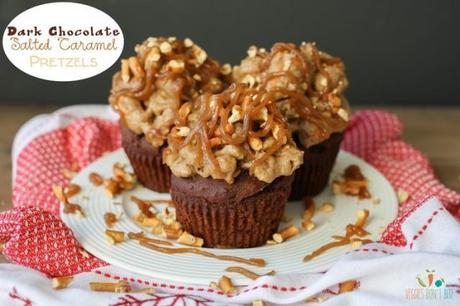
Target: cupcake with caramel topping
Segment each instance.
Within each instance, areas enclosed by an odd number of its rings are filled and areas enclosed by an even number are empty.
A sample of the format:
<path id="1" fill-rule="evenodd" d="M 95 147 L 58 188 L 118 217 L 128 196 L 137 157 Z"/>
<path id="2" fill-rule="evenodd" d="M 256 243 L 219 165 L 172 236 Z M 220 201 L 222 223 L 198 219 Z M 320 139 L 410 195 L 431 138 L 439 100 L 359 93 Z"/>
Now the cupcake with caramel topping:
<path id="1" fill-rule="evenodd" d="M 163 151 L 164 162 L 169 166 L 173 174 L 171 181 L 171 195 L 175 203 L 177 220 L 181 223 L 185 230 L 204 239 L 205 246 L 214 247 L 254 247 L 264 244 L 276 230 L 282 217 L 285 205 L 291 189 L 292 175 L 302 162 L 304 153 L 297 148 L 290 136 L 288 127 L 274 102 L 274 95 L 262 89 L 250 88 L 243 84 L 234 84 L 222 93 L 213 95 L 207 94 L 202 95 L 193 102 L 182 105 L 177 121 L 168 138 L 169 147 Z"/>
<path id="2" fill-rule="evenodd" d="M 343 94 L 348 85 L 343 62 L 339 59 L 319 50 L 314 43 L 303 43 L 299 46 L 287 43 L 276 43 L 269 52 L 262 48 L 251 47 L 248 51 L 248 57 L 242 60 L 241 64 L 233 69 L 233 78 L 235 82 L 246 83 L 251 87 L 260 88 L 270 92 L 275 96 L 276 104 L 283 115 L 296 142 L 297 146 L 304 151 L 304 163 L 296 172 L 290 199 L 297 200 L 305 196 L 314 196 L 323 190 L 327 183 L 339 149 L 350 115 L 349 105 Z"/>
<path id="3" fill-rule="evenodd" d="M 179 40 L 174 37 L 150 38 L 135 47 L 136 55 L 121 61 L 121 69 L 113 76 L 111 93 L 108 101 L 119 114 L 122 138 L 122 145 L 129 159 L 140 182 L 148 188 L 160 192 L 168 192 L 170 185 L 170 171 L 162 162 L 162 152 L 166 145 L 166 141 L 182 104 L 193 99 L 203 93 L 217 93 L 222 91 L 224 87 L 220 72 L 221 68 L 218 62 L 208 56 L 205 51 L 189 39 Z"/>

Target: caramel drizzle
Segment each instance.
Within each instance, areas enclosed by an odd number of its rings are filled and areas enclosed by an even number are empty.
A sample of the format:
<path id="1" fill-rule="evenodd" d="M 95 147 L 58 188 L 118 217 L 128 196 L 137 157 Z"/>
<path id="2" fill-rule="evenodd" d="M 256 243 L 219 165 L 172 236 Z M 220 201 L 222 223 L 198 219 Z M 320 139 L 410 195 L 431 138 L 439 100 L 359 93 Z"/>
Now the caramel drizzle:
<path id="1" fill-rule="evenodd" d="M 201 96 L 195 101 L 198 106 L 199 121 L 192 129 L 185 139 L 178 139 L 170 136 L 170 143 L 174 149 L 179 150 L 188 145 L 193 143 L 200 148 L 204 156 L 198 156 L 201 162 L 203 157 L 206 162 L 210 164 L 213 170 L 218 173 L 222 174 L 219 164 L 214 154 L 210 141 L 211 138 L 216 137 L 222 141 L 222 145 L 230 144 L 239 146 L 246 142 L 249 136 L 256 137 L 264 137 L 277 126 L 279 128 L 276 141 L 272 146 L 265 151 L 264 155 L 254 161 L 250 169 L 252 175 L 255 166 L 262 164 L 268 158 L 280 149 L 290 138 L 289 132 L 281 115 L 273 102 L 274 98 L 272 94 L 264 90 L 249 88 L 242 84 L 232 84 L 228 89 L 220 94 L 213 95 L 207 94 Z M 243 124 L 241 132 L 237 132 L 233 124 L 228 122 L 229 115 L 234 105 L 240 105 L 243 113 Z M 254 119 L 257 115 L 265 106 L 267 109 L 267 119 L 256 131 L 254 123 Z M 211 103 L 215 103 L 215 107 L 213 113 L 210 107 Z M 179 120 L 184 121 L 181 117 Z"/>
<path id="2" fill-rule="evenodd" d="M 162 245 L 170 246 L 174 246 L 174 244 L 168 241 L 157 239 L 145 237 L 143 232 L 136 233 L 132 232 L 129 232 L 128 234 L 128 238 L 139 241 L 144 241 L 147 243 L 157 244 Z"/>
<path id="3" fill-rule="evenodd" d="M 365 224 L 348 224 L 346 227 L 346 232 L 345 236 L 341 236 L 337 235 L 330 237 L 335 240 L 337 240 L 328 243 L 318 248 L 308 255 L 304 257 L 303 262 L 309 261 L 331 249 L 342 246 L 347 245 L 354 241 L 359 241 L 365 244 L 372 243 L 373 241 L 369 239 L 364 239 L 353 237 L 354 236 L 363 237 L 369 234 L 369 233 L 361 227 Z"/>
<path id="4" fill-rule="evenodd" d="M 220 66 L 215 60 L 209 58 L 202 64 L 198 67 L 188 62 L 192 57 L 190 48 L 186 48 L 183 41 L 177 40 L 171 43 L 173 51 L 168 54 L 162 53 L 160 59 L 150 65 L 145 65 L 146 59 L 152 48 L 149 47 L 142 53 L 138 52 L 135 58 L 139 64 L 139 73 L 132 77 L 128 82 L 124 82 L 121 78 L 121 73 L 117 72 L 114 76 L 112 82 L 112 88 L 110 92 L 109 100 L 115 110 L 118 110 L 117 102 L 119 97 L 124 96 L 130 97 L 140 101 L 145 101 L 150 97 L 155 89 L 156 81 L 166 81 L 170 80 L 178 83 L 174 101 L 183 101 L 190 100 L 193 98 L 184 96 L 189 88 L 197 86 L 204 91 L 210 84 L 209 80 L 214 76 L 219 76 Z M 182 72 L 170 70 L 162 71 L 163 65 L 173 59 L 176 60 L 182 60 L 186 66 Z M 157 134 L 162 127 L 169 127 L 174 123 L 174 119 L 163 123 L 162 126 L 156 129 L 151 129 L 148 133 Z M 120 112 L 121 120 L 126 123 L 123 113 Z M 192 76 L 197 75 L 200 77 L 200 81 L 195 80 Z M 168 40 L 165 38 L 159 38 L 159 42 Z M 176 105 L 175 116 L 180 105 Z M 153 48 L 159 48 L 155 45 Z"/>
<path id="5" fill-rule="evenodd" d="M 140 245 L 155 251 L 163 253 L 170 254 L 189 253 L 203 256 L 220 260 L 237 262 L 249 265 L 261 267 L 265 267 L 266 263 L 264 259 L 258 258 L 250 258 L 248 259 L 234 256 L 224 255 L 217 255 L 207 251 L 202 250 L 198 248 L 183 247 L 173 248 L 169 248 L 163 247 L 159 245 L 154 241 L 157 239 L 150 239 L 143 237 L 137 238 L 131 234 L 131 237 L 128 234 L 128 237 L 138 240 Z"/>
<path id="6" fill-rule="evenodd" d="M 232 266 L 225 269 L 225 271 L 230 272 L 237 273 L 247 277 L 248 278 L 252 280 L 255 280 L 259 278 L 260 277 L 268 275 L 275 275 L 275 271 L 273 270 L 272 270 L 265 274 L 261 275 L 258 274 L 243 267 Z"/>
<path id="7" fill-rule="evenodd" d="M 343 128 L 345 123 L 341 120 L 336 120 L 324 116 L 317 110 L 314 107 L 308 96 L 318 96 L 323 98 L 334 91 L 330 86 L 332 82 L 330 74 L 324 68 L 323 63 L 330 65 L 339 65 L 343 64 L 340 58 L 335 57 L 331 58 L 321 58 L 319 51 L 314 45 L 313 50 L 313 61 L 314 67 L 310 67 L 307 61 L 294 44 L 277 43 L 273 46 L 272 51 L 264 61 L 263 66 L 263 70 L 267 68 L 275 55 L 279 52 L 287 51 L 291 52 L 300 63 L 303 74 L 306 78 L 307 86 L 307 95 L 301 90 L 288 90 L 287 88 L 279 87 L 270 89 L 275 93 L 279 94 L 283 97 L 276 102 L 279 102 L 288 100 L 289 104 L 294 108 L 301 118 L 309 121 L 317 126 L 320 130 L 322 136 L 329 136 L 334 129 Z M 278 72 L 267 73 L 264 77 L 260 85 L 262 88 L 266 88 L 269 81 L 278 78 L 285 78 L 294 83 L 299 83 L 298 79 L 289 71 L 276 71 Z M 309 77 L 314 70 L 318 71 L 326 77 L 328 89 L 321 95 L 313 90 L 313 80 Z"/>
<path id="8" fill-rule="evenodd" d="M 151 218 L 155 216 L 149 209 L 153 204 L 136 197 L 137 196 L 132 195 L 130 198 L 131 201 L 135 203 L 138 207 L 138 208 L 147 218 Z"/>

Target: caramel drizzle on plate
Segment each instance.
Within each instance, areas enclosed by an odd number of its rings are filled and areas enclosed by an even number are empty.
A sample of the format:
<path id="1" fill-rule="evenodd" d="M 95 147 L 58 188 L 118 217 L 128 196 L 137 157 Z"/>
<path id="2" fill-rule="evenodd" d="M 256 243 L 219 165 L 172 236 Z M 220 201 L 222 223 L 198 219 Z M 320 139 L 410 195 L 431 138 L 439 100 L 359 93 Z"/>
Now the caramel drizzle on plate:
<path id="1" fill-rule="evenodd" d="M 276 272 L 272 270 L 265 274 L 261 275 L 258 274 L 243 267 L 233 266 L 225 269 L 225 271 L 230 272 L 237 273 L 243 275 L 252 280 L 255 280 L 262 276 L 269 275 L 274 275 L 275 273 Z"/>
<path id="2" fill-rule="evenodd" d="M 359 241 L 363 244 L 372 243 L 373 241 L 369 239 L 364 239 L 353 237 L 355 236 L 359 237 L 363 237 L 369 234 L 363 227 L 368 215 L 368 211 L 366 209 L 365 212 L 366 214 L 364 220 L 358 220 L 353 224 L 347 224 L 345 231 L 345 236 L 341 236 L 337 235 L 330 237 L 335 240 L 324 245 L 315 250 L 311 253 L 309 255 L 305 256 L 303 260 L 304 262 L 309 261 L 331 249 L 349 244 L 355 241 Z"/>
<path id="3" fill-rule="evenodd" d="M 224 255 L 217 255 L 210 252 L 199 249 L 198 248 L 184 247 L 173 248 L 160 246 L 160 244 L 171 246 L 174 244 L 166 241 L 155 239 L 148 238 L 143 235 L 143 233 L 129 233 L 128 236 L 131 239 L 139 241 L 140 245 L 155 251 L 168 254 L 190 253 L 207 257 L 225 261 L 232 261 L 255 266 L 261 267 L 265 267 L 266 263 L 264 259 L 258 258 L 250 258 L 248 259 L 234 256 Z"/>
<path id="4" fill-rule="evenodd" d="M 130 232 L 128 234 L 128 238 L 139 241 L 139 242 L 144 241 L 147 243 L 163 245 L 170 246 L 174 246 L 174 244 L 168 241 L 157 239 L 145 237 L 143 232 L 136 233 Z"/>

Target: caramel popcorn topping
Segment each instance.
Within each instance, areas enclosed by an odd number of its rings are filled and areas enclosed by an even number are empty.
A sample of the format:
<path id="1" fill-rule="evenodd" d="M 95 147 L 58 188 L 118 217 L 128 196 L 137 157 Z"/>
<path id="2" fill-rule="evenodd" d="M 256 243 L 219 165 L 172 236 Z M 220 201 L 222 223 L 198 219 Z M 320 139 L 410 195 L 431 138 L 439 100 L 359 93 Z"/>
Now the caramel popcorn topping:
<path id="1" fill-rule="evenodd" d="M 111 93 L 109 97 L 109 102 L 120 115 L 122 121 L 126 126 L 139 135 L 145 135 L 147 141 L 156 147 L 160 147 L 165 141 L 179 109 L 185 101 L 189 101 L 204 92 L 216 93 L 222 91 L 224 86 L 220 72 L 221 68 L 218 62 L 208 56 L 202 48 L 189 39 L 182 40 L 163 37 L 155 38 L 151 37 L 135 47 L 136 55 L 121 61 L 121 70 L 113 76 Z"/>
<path id="2" fill-rule="evenodd" d="M 269 91 L 273 91 L 276 97 L 278 107 L 288 122 L 290 130 L 295 133 L 304 147 L 308 147 L 321 142 L 328 138 L 331 133 L 343 131 L 347 124 L 350 111 L 346 100 L 343 94 L 348 85 L 343 62 L 339 59 L 319 50 L 314 43 L 303 43 L 299 46 L 288 43 L 275 43 L 269 53 L 264 49 L 257 49 L 254 45 L 248 49 L 248 57 L 244 58 L 240 65 L 234 67 L 232 76 L 235 82 L 246 83 L 253 87 L 261 87 Z"/>
<path id="3" fill-rule="evenodd" d="M 278 177 L 291 175 L 303 161 L 303 152 L 297 149 L 290 135 L 288 128 L 274 102 L 274 96 L 269 92 L 262 89 L 250 88 L 243 84 L 232 84 L 228 89 L 219 94 L 203 94 L 192 103 L 184 103 L 179 110 L 176 125 L 172 130 L 168 140 L 169 146 L 163 151 L 163 160 L 168 165 L 175 176 L 184 177 L 190 177 L 196 174 L 206 177 L 210 176 L 215 179 L 222 179 L 231 184 L 242 171 L 246 170 L 260 180 L 269 183 Z"/>

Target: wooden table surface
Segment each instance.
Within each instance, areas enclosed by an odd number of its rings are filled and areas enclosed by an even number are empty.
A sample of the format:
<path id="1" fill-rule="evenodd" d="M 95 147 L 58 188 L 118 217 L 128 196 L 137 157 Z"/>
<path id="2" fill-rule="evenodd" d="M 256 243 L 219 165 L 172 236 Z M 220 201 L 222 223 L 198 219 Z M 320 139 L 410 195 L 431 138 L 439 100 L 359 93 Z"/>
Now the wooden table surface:
<path id="1" fill-rule="evenodd" d="M 398 115 L 404 125 L 404 131 L 403 138 L 409 143 L 426 154 L 431 161 L 436 174 L 443 183 L 453 190 L 460 192 L 460 108 L 431 108 L 399 107 L 380 107 Z M 11 149 L 14 136 L 21 125 L 36 114 L 50 112 L 60 107 L 52 106 L 0 106 L 0 120 L 1 124 L 0 133 L 0 212 L 11 207 Z M 0 262 L 4 261 L 0 255 Z"/>

